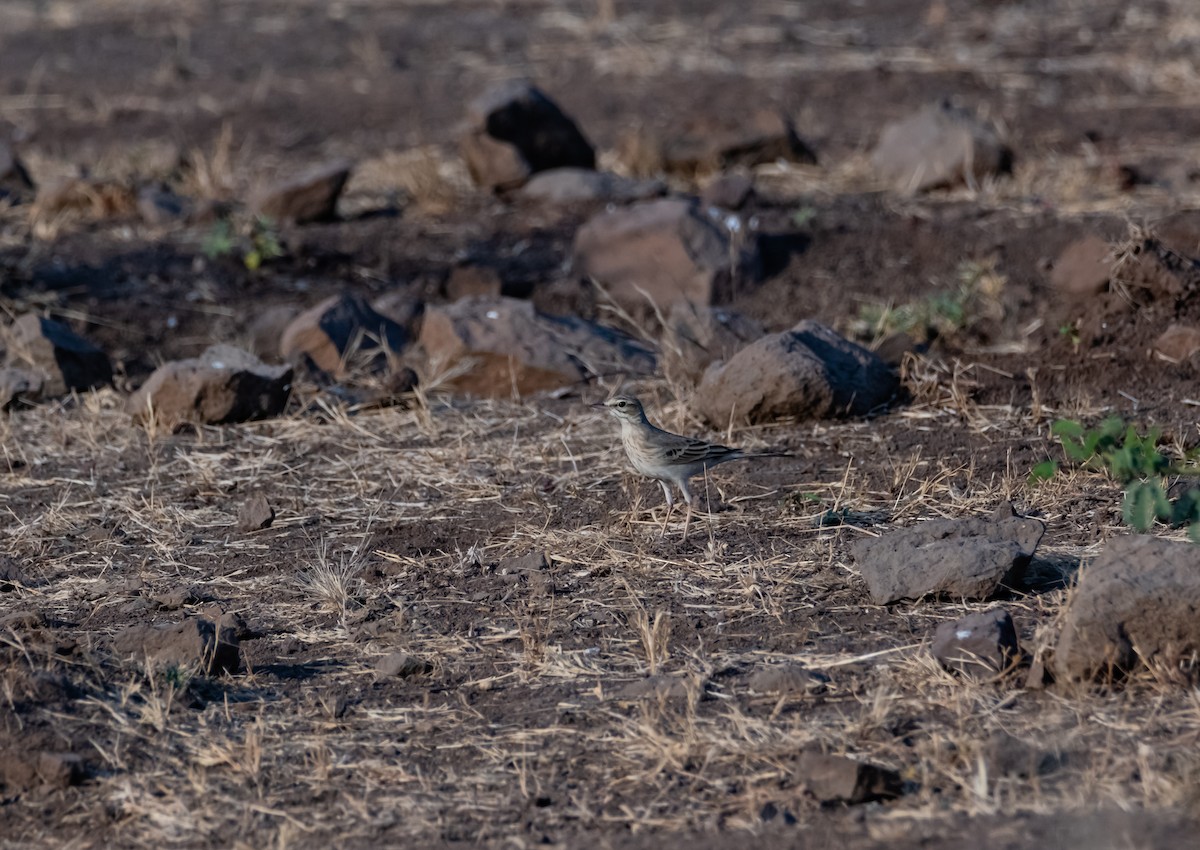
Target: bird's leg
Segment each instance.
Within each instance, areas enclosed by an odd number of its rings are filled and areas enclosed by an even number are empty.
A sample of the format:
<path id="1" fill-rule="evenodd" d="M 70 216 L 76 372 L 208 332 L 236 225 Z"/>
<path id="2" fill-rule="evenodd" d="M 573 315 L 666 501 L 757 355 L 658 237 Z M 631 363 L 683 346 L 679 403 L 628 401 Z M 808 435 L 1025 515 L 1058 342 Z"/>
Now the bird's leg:
<path id="1" fill-rule="evenodd" d="M 661 537 L 665 537 L 667 529 L 667 525 L 674 506 L 674 499 L 668 484 L 664 481 L 659 481 L 664 493 L 666 504 L 666 512 L 661 533 Z"/>
<path id="2" fill-rule="evenodd" d="M 688 535 L 693 512 L 693 507 L 694 497 L 687 485 L 686 479 L 680 483 L 680 489 L 685 501 L 687 505 L 687 509 L 682 542 L 686 542 Z"/>

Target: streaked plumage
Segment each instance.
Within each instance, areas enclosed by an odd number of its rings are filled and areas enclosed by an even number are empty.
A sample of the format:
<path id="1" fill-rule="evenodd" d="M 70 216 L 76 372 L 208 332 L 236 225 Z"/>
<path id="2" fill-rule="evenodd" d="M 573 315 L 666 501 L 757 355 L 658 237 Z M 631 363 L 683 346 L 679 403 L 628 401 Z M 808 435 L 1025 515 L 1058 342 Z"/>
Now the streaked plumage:
<path id="1" fill-rule="evenodd" d="M 675 502 L 670 486 L 672 483 L 680 491 L 687 506 L 684 535 L 687 539 L 695 500 L 689 486 L 689 479 L 720 463 L 748 457 L 742 450 L 670 433 L 650 424 L 640 400 L 633 396 L 619 395 L 593 407 L 605 409 L 621 423 L 621 440 L 627 456 L 636 471 L 659 482 L 665 495 L 667 510 L 663 525 L 664 536 Z"/>

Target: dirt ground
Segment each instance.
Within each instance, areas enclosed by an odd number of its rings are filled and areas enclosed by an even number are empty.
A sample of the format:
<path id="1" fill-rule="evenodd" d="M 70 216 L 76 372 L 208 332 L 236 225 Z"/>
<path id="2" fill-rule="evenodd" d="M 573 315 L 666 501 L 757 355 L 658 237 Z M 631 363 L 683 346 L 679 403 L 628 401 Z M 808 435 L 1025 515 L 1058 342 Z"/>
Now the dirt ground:
<path id="1" fill-rule="evenodd" d="M 1047 431 L 1055 418 L 1127 417 L 1184 451 L 1199 444 L 1197 367 L 1152 358 L 1150 344 L 1172 322 L 1200 324 L 1200 298 L 1140 289 L 1076 301 L 1053 290 L 1047 270 L 1064 245 L 1089 232 L 1133 249 L 1149 235 L 1186 257 L 1200 257 L 1200 12 L 1190 0 L 818 0 L 756 3 L 511 0 L 92 0 L 0 3 L 0 125 L 39 184 L 82 173 L 134 187 L 162 183 L 195 200 L 235 203 L 269 181 L 342 156 L 357 163 L 336 222 L 280 229 L 282 255 L 256 270 L 211 250 L 214 223 L 148 225 L 133 215 L 41 218 L 22 205 L 0 211 L 0 305 L 8 315 L 44 309 L 105 348 L 117 368 L 116 387 L 8 414 L 0 422 L 0 554 L 20 565 L 29 581 L 0 588 L 0 762 L 35 751 L 79 756 L 76 780 L 0 798 L 0 847 L 596 846 L 993 848 L 1189 846 L 1200 825 L 1200 691 L 1179 671 L 1149 670 L 1115 689 L 1024 690 L 1021 677 L 970 683 L 940 670 L 926 646 L 938 624 L 990 605 L 938 599 L 873 606 L 848 550 L 856 539 L 927 519 L 990 514 L 1003 500 L 1047 523 L 1030 586 L 1002 600 L 1030 652 L 1051 644 L 1073 573 L 1124 527 L 1118 484 L 1078 470 L 1033 485 L 1029 470 L 1060 452 Z M 365 411 L 341 409 L 308 386 L 281 419 L 171 434 L 132 425 L 122 399 L 160 363 L 221 342 L 243 343 L 266 306 L 311 304 L 336 291 L 440 300 L 449 269 L 466 258 L 499 266 L 542 310 L 616 322 L 567 268 L 573 232 L 595 207 L 550 210 L 473 190 L 455 147 L 465 103 L 493 80 L 533 78 L 583 127 L 607 167 L 620 168 L 623 139 L 770 107 L 788 112 L 819 164 L 760 166 L 750 216 L 798 236 L 771 276 L 730 305 L 778 331 L 811 317 L 877 345 L 899 307 L 955 297 L 965 313 L 905 364 L 905 398 L 876 417 L 706 432 L 679 388 L 657 378 L 636 386 L 663 427 L 793 456 L 719 468 L 705 482 L 713 512 L 659 540 L 660 490 L 628 473 L 610 425 L 587 407 L 615 387 L 523 399 L 474 401 L 428 387 L 404 405 Z M 883 124 L 948 95 L 1002 127 L 1016 156 L 1012 176 L 907 198 L 875 183 L 868 156 Z M 109 642 L 122 628 L 217 612 L 242 617 L 242 672 L 230 677 L 166 676 L 115 656 Z M 806 793 L 800 754 L 813 747 L 897 771 L 901 796 L 857 805 L 820 805 Z M 758 694 L 749 681 L 767 666 L 798 662 L 821 677 L 795 693 Z M 261 491 L 278 512 L 270 529 L 239 532 L 238 508 Z M 997 756 L 1015 737 L 1036 753 L 1032 769 Z M 381 675 L 376 661 L 398 651 L 411 660 L 399 675 Z M 547 563 L 529 568 L 511 559 L 541 553 Z"/>

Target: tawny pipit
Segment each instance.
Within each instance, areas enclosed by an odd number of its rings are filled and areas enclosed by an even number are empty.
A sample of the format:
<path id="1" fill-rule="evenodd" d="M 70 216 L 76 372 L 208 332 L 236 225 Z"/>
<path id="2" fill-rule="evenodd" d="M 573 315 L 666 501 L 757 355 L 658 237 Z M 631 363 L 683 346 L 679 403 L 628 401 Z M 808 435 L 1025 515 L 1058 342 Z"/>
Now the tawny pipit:
<path id="1" fill-rule="evenodd" d="M 687 539 L 693 512 L 694 497 L 689 486 L 689 479 L 711 467 L 726 461 L 759 456 L 745 453 L 741 450 L 667 432 L 650 423 L 639 400 L 633 396 L 619 395 L 592 407 L 606 410 L 620 422 L 622 444 L 629 459 L 636 471 L 659 482 L 665 495 L 667 510 L 662 529 L 664 537 L 675 502 L 669 485 L 674 484 L 679 490 L 687 506 L 683 540 Z"/>

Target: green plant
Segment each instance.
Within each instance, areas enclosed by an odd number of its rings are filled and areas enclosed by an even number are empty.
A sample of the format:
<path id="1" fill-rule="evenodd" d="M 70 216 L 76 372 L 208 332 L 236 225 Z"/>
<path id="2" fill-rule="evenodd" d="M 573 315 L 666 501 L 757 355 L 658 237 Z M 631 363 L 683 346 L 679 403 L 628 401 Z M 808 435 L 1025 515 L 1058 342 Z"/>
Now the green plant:
<path id="1" fill-rule="evenodd" d="M 214 223 L 201 246 L 203 253 L 210 259 L 218 259 L 238 254 L 247 271 L 257 271 L 265 262 L 285 256 L 286 252 L 271 219 L 260 216 L 255 218 L 244 236 L 238 234 L 229 219 L 221 219 Z"/>
<path id="2" fill-rule="evenodd" d="M 955 288 L 936 292 L 917 300 L 901 304 L 865 304 L 859 309 L 855 332 L 864 337 L 882 338 L 903 331 L 918 340 L 927 340 L 937 336 L 948 336 L 963 330 L 980 317 L 1002 317 L 1003 311 L 999 300 L 1007 279 L 995 270 L 994 263 L 963 260 L 956 269 L 958 284 Z"/>
<path id="3" fill-rule="evenodd" d="M 1073 420 L 1058 420 L 1052 425 L 1051 434 L 1059 439 L 1068 460 L 1085 468 L 1106 473 L 1125 488 L 1122 512 L 1124 522 L 1139 532 L 1146 532 L 1158 521 L 1176 528 L 1187 526 L 1189 537 L 1200 543 L 1200 486 L 1192 486 L 1172 499 L 1167 484 L 1167 478 L 1200 473 L 1195 463 L 1195 452 L 1189 453 L 1177 464 L 1157 449 L 1162 432 L 1155 427 L 1141 435 L 1135 426 L 1115 417 L 1108 417 L 1092 430 Z M 1058 462 L 1048 460 L 1035 465 L 1030 475 L 1031 482 L 1045 481 L 1058 471 Z"/>

